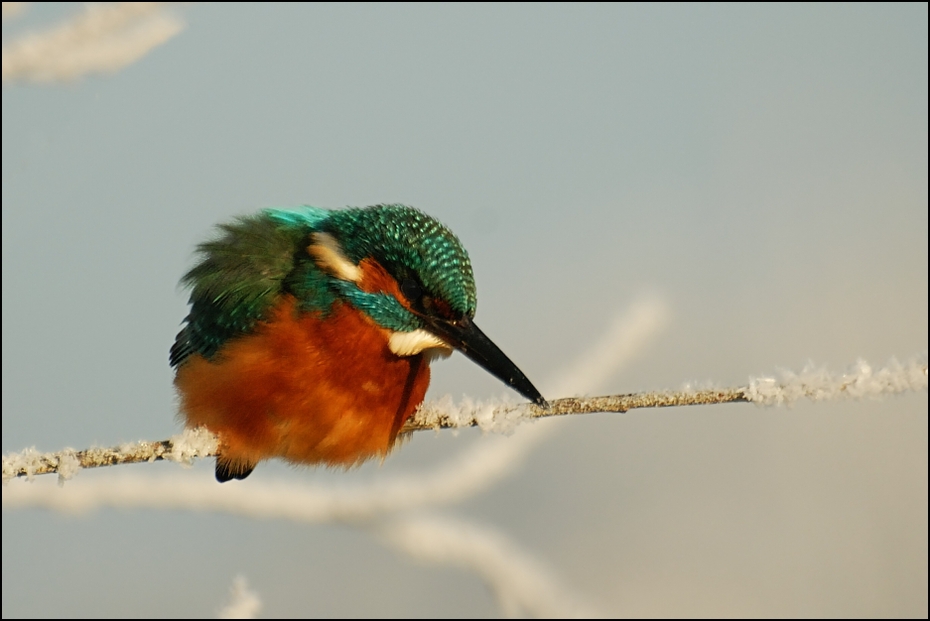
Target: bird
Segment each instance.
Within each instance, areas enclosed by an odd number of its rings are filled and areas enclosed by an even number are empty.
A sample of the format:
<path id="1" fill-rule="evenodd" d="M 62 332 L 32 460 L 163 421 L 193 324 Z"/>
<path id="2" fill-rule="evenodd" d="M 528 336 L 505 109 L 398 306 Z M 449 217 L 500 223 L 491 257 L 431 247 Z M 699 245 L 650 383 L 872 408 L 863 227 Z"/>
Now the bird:
<path id="1" fill-rule="evenodd" d="M 452 231 L 425 212 L 399 203 L 329 210 L 321 207 L 270 208 L 220 224 L 215 237 L 196 246 L 197 261 L 180 281 L 190 291 L 189 310 L 169 354 L 179 401 L 179 416 L 188 428 L 205 427 L 219 438 L 214 475 L 219 482 L 245 479 L 262 460 L 280 458 L 293 464 L 352 467 L 369 459 L 386 456 L 398 440 L 403 426 L 423 401 L 430 381 L 430 362 L 459 351 L 533 403 L 545 408 L 547 401 L 520 370 L 474 323 L 477 299 L 475 281 L 468 253 Z"/>

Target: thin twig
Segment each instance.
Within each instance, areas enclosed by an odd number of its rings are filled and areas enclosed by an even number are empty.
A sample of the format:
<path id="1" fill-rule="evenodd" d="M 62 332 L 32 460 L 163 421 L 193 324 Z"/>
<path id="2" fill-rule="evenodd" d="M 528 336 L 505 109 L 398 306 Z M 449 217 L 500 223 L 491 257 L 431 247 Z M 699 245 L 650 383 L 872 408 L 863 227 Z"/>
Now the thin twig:
<path id="1" fill-rule="evenodd" d="M 78 469 L 167 460 L 189 462 L 195 457 L 216 456 L 216 442 L 210 433 L 205 446 L 192 445 L 190 434 L 182 434 L 169 440 L 151 442 L 145 441 L 108 448 L 95 448 L 78 451 L 68 449 L 52 453 L 41 453 L 31 450 L 3 456 L 3 480 L 56 473 L 67 479 Z M 623 412 L 637 408 L 715 404 L 734 402 L 748 402 L 743 389 L 691 392 L 655 392 L 585 398 L 565 398 L 551 401 L 547 409 L 530 404 L 513 404 L 497 406 L 494 410 L 494 416 L 507 416 L 516 414 L 519 418 L 532 418 L 600 412 Z M 426 402 L 402 430 L 403 433 L 428 430 L 477 426 L 480 422 L 474 417 L 464 420 L 458 417 L 453 418 L 432 404 Z"/>
<path id="2" fill-rule="evenodd" d="M 50 453 L 40 453 L 34 449 L 28 449 L 19 453 L 4 455 L 2 465 L 2 478 L 4 482 L 14 478 L 56 473 L 63 479 L 71 478 L 79 469 L 167 460 L 190 464 L 195 457 L 208 457 L 216 454 L 217 442 L 213 434 L 203 429 L 187 431 L 168 440 L 151 442 L 143 441 L 106 448 L 94 448 L 78 451 L 71 449 Z"/>
<path id="3" fill-rule="evenodd" d="M 877 398 L 912 391 L 926 391 L 928 384 L 928 370 L 926 352 L 903 364 L 893 359 L 884 367 L 876 369 L 860 359 L 845 372 L 837 374 L 809 365 L 799 373 L 781 371 L 782 378 L 764 377 L 753 379 L 748 386 L 740 388 L 692 391 L 650 392 L 587 398 L 564 398 L 552 401 L 546 409 L 527 403 L 457 407 L 448 402 L 424 403 L 400 431 L 404 434 L 420 430 L 480 426 L 483 430 L 508 428 L 523 420 L 556 416 L 602 412 L 624 412 L 638 408 L 667 407 L 745 402 L 767 405 L 790 404 L 802 398 L 818 401 L 842 399 Z M 216 456 L 217 438 L 205 429 L 193 429 L 161 442 L 142 442 L 105 449 L 71 450 L 42 454 L 32 449 L 3 456 L 2 475 L 4 483 L 13 478 L 55 473 L 63 480 L 72 477 L 79 469 L 149 461 L 168 460 L 191 464 L 193 458 Z"/>
<path id="4" fill-rule="evenodd" d="M 531 404 L 516 404 L 500 406 L 494 409 L 494 416 L 498 417 L 516 414 L 521 418 L 535 418 L 603 412 L 623 413 L 637 408 L 687 406 L 694 405 L 705 405 L 738 402 L 750 402 L 745 393 L 745 388 L 715 390 L 670 392 L 651 392 L 584 398 L 564 398 L 550 401 L 548 409 Z M 403 426 L 402 433 L 432 429 L 461 428 L 481 425 L 479 421 L 473 417 L 464 421 L 429 403 L 422 406 L 415 416 Z"/>

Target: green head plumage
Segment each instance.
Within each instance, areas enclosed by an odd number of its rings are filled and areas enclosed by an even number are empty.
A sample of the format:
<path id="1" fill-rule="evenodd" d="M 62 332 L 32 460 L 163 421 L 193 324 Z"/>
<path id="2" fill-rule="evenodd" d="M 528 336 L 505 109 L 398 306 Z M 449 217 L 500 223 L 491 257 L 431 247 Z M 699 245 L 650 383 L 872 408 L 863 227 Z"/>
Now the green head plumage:
<path id="1" fill-rule="evenodd" d="M 426 292 L 445 301 L 457 315 L 473 317 L 476 309 L 476 291 L 472 269 L 468 254 L 458 239 L 449 229 L 433 218 L 416 209 L 401 205 L 379 205 L 374 207 L 333 212 L 322 224 L 321 230 L 332 234 L 340 241 L 348 258 L 356 263 L 367 257 L 374 257 L 400 282 L 407 277 L 417 279 Z"/>
<path id="2" fill-rule="evenodd" d="M 313 239 L 313 234 L 322 233 L 332 237 L 350 264 L 357 265 L 364 259 L 374 259 L 393 276 L 402 287 L 422 291 L 424 300 L 438 300 L 445 304 L 453 316 L 473 318 L 476 308 L 476 291 L 472 269 L 467 253 L 457 237 L 446 227 L 433 218 L 414 208 L 402 205 L 378 205 L 371 207 L 329 211 L 307 208 L 295 211 L 272 209 L 265 212 L 269 218 L 289 228 L 300 227 Z M 386 293 L 371 293 L 360 290 L 352 280 L 328 275 L 313 261 L 306 257 L 297 261 L 294 271 L 287 279 L 286 286 L 298 299 L 305 310 L 327 310 L 336 299 L 343 299 L 371 317 L 376 323 L 390 330 L 408 332 L 424 327 L 420 318 L 408 310 L 394 297 Z"/>

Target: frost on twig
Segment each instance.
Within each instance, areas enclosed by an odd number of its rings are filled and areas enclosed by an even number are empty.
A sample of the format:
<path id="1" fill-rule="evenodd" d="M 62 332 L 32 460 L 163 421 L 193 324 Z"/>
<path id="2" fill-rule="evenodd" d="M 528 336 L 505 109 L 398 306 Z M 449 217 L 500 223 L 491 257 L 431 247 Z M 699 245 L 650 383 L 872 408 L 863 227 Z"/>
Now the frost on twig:
<path id="1" fill-rule="evenodd" d="M 194 458 L 215 455 L 217 447 L 216 436 L 204 429 L 186 430 L 168 440 L 151 442 L 143 441 L 106 448 L 95 448 L 78 451 L 71 449 L 50 453 L 40 453 L 33 448 L 3 456 L 2 475 L 4 482 L 16 477 L 31 477 L 42 474 L 57 473 L 60 481 L 72 478 L 80 469 L 150 461 L 168 460 L 187 465 L 191 464 Z"/>
<path id="2" fill-rule="evenodd" d="M 250 588 L 246 579 L 242 575 L 235 578 L 230 590 L 230 601 L 223 609 L 219 611 L 218 618 L 225 619 L 251 619 L 256 618 L 262 607 L 262 602 L 258 595 Z"/>
<path id="3" fill-rule="evenodd" d="M 424 403 L 412 419 L 402 428 L 402 432 L 477 426 L 485 431 L 508 432 L 521 422 L 532 419 L 566 415 L 611 412 L 621 413 L 640 408 L 717 404 L 750 401 L 744 393 L 744 388 L 713 390 L 636 393 L 632 394 L 594 397 L 565 398 L 550 401 L 548 409 L 525 403 L 521 404 L 505 403 L 501 404 L 485 403 L 472 404 L 468 400 L 458 407 L 449 399 Z"/>
<path id="4" fill-rule="evenodd" d="M 495 594 L 505 615 L 509 617 L 566 618 L 593 618 L 601 615 L 565 586 L 547 567 L 496 530 L 473 523 L 435 515 L 419 515 L 391 522 L 378 529 L 382 539 L 393 547 L 423 562 L 458 566 L 482 577 Z"/>
<path id="5" fill-rule="evenodd" d="M 405 433 L 422 430 L 479 426 L 485 431 L 508 432 L 521 422 L 542 417 L 599 412 L 624 412 L 635 408 L 691 405 L 747 401 L 740 389 L 731 390 L 667 393 L 648 393 L 588 398 L 566 398 L 553 401 L 547 410 L 530 404 L 464 402 L 462 406 L 457 406 L 449 399 L 424 404 L 401 431 Z M 152 442 L 141 441 L 108 448 L 97 448 L 80 451 L 69 449 L 52 453 L 41 453 L 31 448 L 18 453 L 11 453 L 3 456 L 3 482 L 18 477 L 31 477 L 43 474 L 57 473 L 62 481 L 71 478 L 81 469 L 149 461 L 168 460 L 189 464 L 194 457 L 208 457 L 216 454 L 217 438 L 203 428 L 195 430 L 188 430 L 169 440 Z"/>
<path id="6" fill-rule="evenodd" d="M 91 73 L 113 73 L 135 62 L 176 35 L 185 27 L 179 18 L 165 10 L 164 3 L 153 2 L 90 4 L 78 14 L 59 25 L 46 31 L 21 36 L 2 46 L 2 81 L 4 85 L 18 81 L 56 82 L 76 79 Z M 10 13 L 4 2 L 4 18 Z"/>
<path id="7" fill-rule="evenodd" d="M 766 377 L 753 379 L 747 387 L 691 391 L 650 392 L 598 397 L 556 399 L 545 408 L 530 404 L 464 402 L 458 406 L 448 399 L 423 404 L 401 431 L 405 433 L 421 430 L 478 426 L 485 431 L 509 432 L 521 422 L 538 418 L 599 412 L 626 412 L 633 409 L 748 402 L 764 405 L 789 405 L 804 397 L 814 401 L 870 398 L 875 399 L 906 392 L 928 390 L 927 354 L 925 353 L 904 364 L 894 360 L 877 370 L 861 359 L 845 373 L 835 374 L 809 366 L 800 373 L 781 371 L 781 379 Z M 31 449 L 3 456 L 3 482 L 18 477 L 30 477 L 41 474 L 58 473 L 61 480 L 71 478 L 79 469 L 146 461 L 167 460 L 190 463 L 193 458 L 216 455 L 217 439 L 206 430 L 189 430 L 167 441 L 134 443 L 106 449 L 70 450 L 43 454 Z"/>
<path id="8" fill-rule="evenodd" d="M 844 373 L 832 374 L 825 369 L 809 363 L 799 374 L 788 370 L 779 370 L 780 379 L 769 377 L 754 378 L 744 391 L 747 398 L 752 402 L 763 405 L 789 405 L 805 397 L 813 401 L 877 398 L 912 391 L 928 390 L 928 373 L 927 352 L 903 364 L 893 358 L 884 368 L 874 369 L 865 361 L 860 359 Z"/>

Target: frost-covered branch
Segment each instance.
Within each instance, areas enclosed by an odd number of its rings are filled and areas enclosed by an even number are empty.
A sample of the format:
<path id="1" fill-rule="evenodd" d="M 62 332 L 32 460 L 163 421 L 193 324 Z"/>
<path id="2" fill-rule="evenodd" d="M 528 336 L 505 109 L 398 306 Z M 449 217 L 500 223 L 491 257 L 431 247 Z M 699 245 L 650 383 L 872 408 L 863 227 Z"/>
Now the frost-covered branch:
<path id="1" fill-rule="evenodd" d="M 553 401 L 547 410 L 530 404 L 486 403 L 458 407 L 449 399 L 424 404 L 401 431 L 406 432 L 478 426 L 487 431 L 507 430 L 526 420 L 552 416 L 598 412 L 625 412 L 633 408 L 674 406 L 747 401 L 741 390 L 731 391 L 705 391 L 694 393 L 649 393 L 587 398 L 566 398 Z M 168 440 L 152 442 L 144 441 L 107 448 L 95 448 L 78 451 L 70 449 L 49 453 L 40 453 L 33 448 L 3 456 L 3 482 L 13 478 L 56 473 L 63 479 L 71 478 L 79 469 L 165 460 L 188 463 L 195 457 L 208 457 L 216 455 L 217 439 L 213 434 L 201 428 L 186 431 Z"/>
<path id="2" fill-rule="evenodd" d="M 593 611 L 540 561 L 498 531 L 459 520 L 422 515 L 404 516 L 404 512 L 442 504 L 445 499 L 410 493 L 401 485 L 383 482 L 353 488 L 343 485 L 330 487 L 297 482 L 282 482 L 259 485 L 222 486 L 202 477 L 156 476 L 136 474 L 123 474 L 110 477 L 86 480 L 63 488 L 39 483 L 3 487 L 4 509 L 42 508 L 65 513 L 84 513 L 102 508 L 207 511 L 257 519 L 274 519 L 306 524 L 341 523 L 370 529 L 395 550 L 411 555 L 425 562 L 457 566 L 474 571 L 492 588 L 506 610 L 526 611 L 543 616 L 592 616 Z M 250 615 L 260 606 L 259 597 L 238 580 L 233 587 L 232 603 L 221 613 L 227 618 Z M 381 520 L 387 515 L 398 516 L 386 523 Z"/>
<path id="3" fill-rule="evenodd" d="M 567 618 L 594 618 L 602 616 L 568 589 L 546 566 L 495 529 L 448 517 L 421 515 L 388 523 L 379 529 L 382 540 L 396 549 L 424 562 L 458 566 L 479 575 L 492 588 L 505 617 Z"/>
<path id="4" fill-rule="evenodd" d="M 82 12 L 54 28 L 42 32 L 20 36 L 2 46 L 2 81 L 4 85 L 17 81 L 49 82 L 73 80 L 91 73 L 113 73 L 140 59 L 150 51 L 172 38 L 184 28 L 184 24 L 179 18 L 165 10 L 165 3 L 151 2 L 95 4 L 86 6 Z M 4 2 L 4 17 L 11 15 Z"/>
<path id="5" fill-rule="evenodd" d="M 242 576 L 236 577 L 230 590 L 230 600 L 228 604 L 219 611 L 217 617 L 223 619 L 251 619 L 256 618 L 262 607 L 262 602 L 258 595 L 250 588 L 246 579 Z"/>
<path id="6" fill-rule="evenodd" d="M 508 431 L 524 421 L 538 418 L 598 412 L 626 412 L 632 409 L 747 402 L 763 405 L 789 405 L 803 398 L 815 401 L 847 399 L 879 398 L 904 392 L 928 390 L 928 371 L 926 353 L 904 364 L 893 360 L 877 371 L 861 359 L 845 373 L 833 374 L 810 365 L 799 373 L 782 370 L 780 379 L 773 377 L 754 378 L 747 387 L 714 390 L 654 392 L 583 398 L 564 398 L 551 401 L 548 409 L 529 404 L 495 403 L 475 404 L 467 401 L 457 407 L 449 398 L 424 404 L 404 427 L 403 432 L 477 426 L 486 431 Z M 206 431 L 194 429 L 162 442 L 142 442 L 105 449 L 71 450 L 43 454 L 31 449 L 3 456 L 3 481 L 18 477 L 57 473 L 62 478 L 70 478 L 78 469 L 167 459 L 187 463 L 194 458 L 216 455 L 216 439 Z"/>
<path id="7" fill-rule="evenodd" d="M 548 409 L 531 404 L 480 404 L 476 407 L 458 407 L 449 400 L 424 403 L 413 418 L 402 429 L 402 433 L 430 429 L 447 429 L 477 426 L 486 431 L 505 431 L 526 420 L 556 416 L 602 412 L 612 412 L 621 413 L 640 408 L 719 404 L 735 402 L 749 402 L 745 388 L 693 391 L 650 392 L 596 397 L 562 398 L 549 402 Z"/>
<path id="8" fill-rule="evenodd" d="M 875 399 L 906 392 L 928 390 L 928 370 L 927 351 L 903 364 L 892 358 L 885 367 L 874 369 L 861 358 L 844 373 L 832 374 L 824 368 L 810 363 L 799 373 L 783 369 L 779 371 L 780 378 L 772 377 L 754 378 L 743 391 L 748 400 L 759 405 L 790 405 L 804 398 L 815 401 L 854 399 Z"/>
<path id="9" fill-rule="evenodd" d="M 150 442 L 144 441 L 123 444 L 108 448 L 94 448 L 78 451 L 71 449 L 42 454 L 33 448 L 3 456 L 2 475 L 4 484 L 11 478 L 56 473 L 61 480 L 69 479 L 81 469 L 165 460 L 188 464 L 196 457 L 207 457 L 216 455 L 217 441 L 215 435 L 204 429 L 186 430 L 168 440 Z"/>

